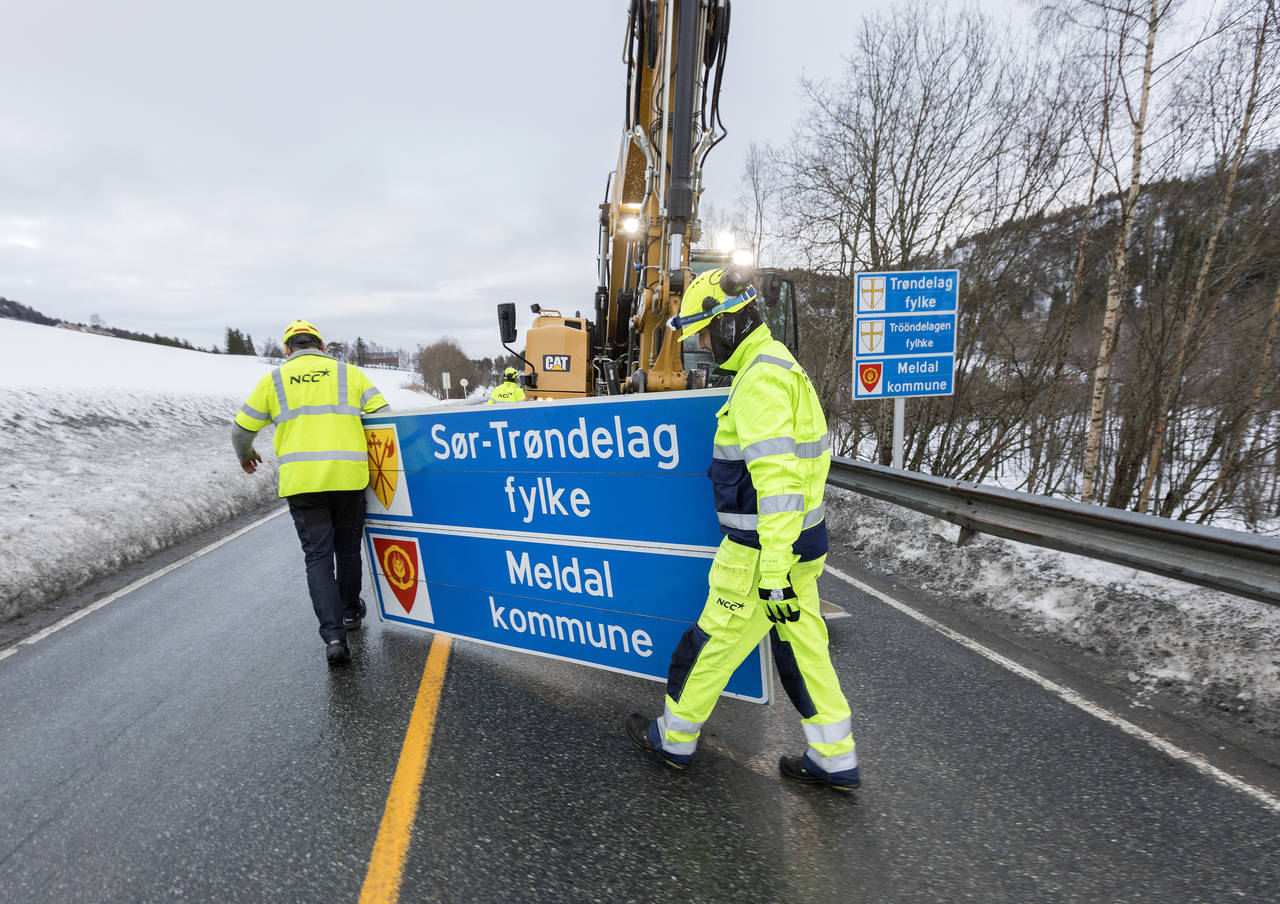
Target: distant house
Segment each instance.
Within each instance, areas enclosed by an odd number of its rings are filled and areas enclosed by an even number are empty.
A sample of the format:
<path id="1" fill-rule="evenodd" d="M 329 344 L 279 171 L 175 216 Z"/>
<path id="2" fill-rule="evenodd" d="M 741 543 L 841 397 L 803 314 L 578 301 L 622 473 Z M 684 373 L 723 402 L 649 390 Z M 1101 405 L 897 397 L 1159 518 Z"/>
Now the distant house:
<path id="1" fill-rule="evenodd" d="M 364 365 L 369 366 L 378 366 L 383 367 L 398 368 L 399 364 L 399 356 L 396 354 L 364 354 Z"/>

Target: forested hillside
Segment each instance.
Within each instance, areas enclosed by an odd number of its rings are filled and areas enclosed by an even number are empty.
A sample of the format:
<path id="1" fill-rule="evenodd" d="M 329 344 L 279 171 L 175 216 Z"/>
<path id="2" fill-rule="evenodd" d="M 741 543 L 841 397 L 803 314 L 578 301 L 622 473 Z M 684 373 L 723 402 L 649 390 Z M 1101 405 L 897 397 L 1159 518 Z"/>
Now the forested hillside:
<path id="1" fill-rule="evenodd" d="M 1005 485 L 1180 518 L 1280 529 L 1280 353 L 1280 61 L 1276 3 L 1256 0 L 1219 4 L 1211 20 L 1166 2 L 1041 3 L 1033 47 L 975 11 L 911 4 L 865 22 L 840 82 L 807 84 L 808 108 L 788 144 L 760 149 L 747 175 L 751 196 L 738 216 L 763 259 L 792 260 L 803 300 L 802 354 L 826 405 L 839 451 L 889 462 L 892 404 L 850 400 L 854 277 L 858 272 L 956 267 L 962 276 L 955 395 L 906 402 L 906 466 L 926 473 Z"/>

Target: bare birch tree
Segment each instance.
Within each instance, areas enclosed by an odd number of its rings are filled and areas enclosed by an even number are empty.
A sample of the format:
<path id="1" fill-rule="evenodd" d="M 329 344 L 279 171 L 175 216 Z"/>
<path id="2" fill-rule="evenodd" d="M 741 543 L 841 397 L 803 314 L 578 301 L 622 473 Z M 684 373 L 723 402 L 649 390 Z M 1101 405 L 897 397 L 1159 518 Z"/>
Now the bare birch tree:
<path id="1" fill-rule="evenodd" d="M 1082 0 L 1060 8 L 1064 20 L 1081 22 L 1099 31 L 1103 40 L 1100 65 L 1113 73 L 1129 119 L 1130 160 L 1128 170 L 1128 186 L 1121 198 L 1121 225 L 1111 252 L 1107 278 L 1106 299 L 1099 349 L 1093 376 L 1086 447 L 1081 484 L 1081 498 L 1087 503 L 1095 500 L 1111 369 L 1119 335 L 1123 296 L 1127 289 L 1128 241 L 1133 225 L 1142 183 L 1143 143 L 1146 136 L 1157 35 L 1170 5 L 1169 0 Z M 1115 155 L 1114 130 L 1107 129 L 1107 148 L 1112 152 L 1111 173 L 1120 184 L 1122 169 Z M 1141 66 L 1133 68 L 1140 47 Z"/>
<path id="2" fill-rule="evenodd" d="M 1275 27 L 1275 1 L 1247 0 L 1228 9 L 1225 35 L 1236 40 L 1219 41 L 1219 49 L 1202 71 L 1202 77 L 1191 82 L 1204 102 L 1210 122 L 1218 126 L 1212 137 L 1227 137 L 1230 144 L 1215 156 L 1215 170 L 1225 178 L 1217 215 L 1210 229 L 1200 262 L 1195 285 L 1187 306 L 1172 363 L 1163 383 L 1135 510 L 1146 512 L 1158 473 L 1169 420 L 1188 362 L 1212 321 L 1217 305 L 1210 302 L 1209 284 L 1218 246 L 1233 201 L 1239 170 L 1250 149 L 1253 123 L 1261 98 L 1272 96 L 1276 88 L 1274 52 L 1269 55 L 1268 42 Z M 1241 69 L 1231 64 L 1240 57 L 1233 52 L 1241 46 L 1251 49 L 1251 64 Z M 1273 108 L 1263 107 L 1264 118 Z M 1264 62 L 1273 64 L 1264 74 Z"/>
<path id="3" fill-rule="evenodd" d="M 1249 520 L 1274 511 L 1280 495 L 1280 300 L 1280 126 L 1263 114 L 1279 99 L 1275 0 L 1231 0 L 1226 17 L 1234 32 L 1173 18 L 1174 0 L 1061 0 L 1044 8 L 1055 38 L 1022 57 L 980 14 L 917 5 L 864 21 L 840 81 L 803 84 L 809 106 L 787 146 L 752 154 L 744 181 L 749 193 L 735 218 L 756 247 L 790 263 L 802 296 L 802 357 L 822 399 L 837 450 L 888 460 L 891 405 L 852 402 L 853 279 L 857 271 L 957 267 L 963 275 L 954 395 L 908 400 L 907 467 L 968 480 L 1013 479 L 1034 492 L 1085 494 L 1088 499 L 1126 507 L 1136 499 L 1170 517 L 1209 519 L 1225 508 Z M 935 49 L 943 39 L 957 52 L 940 62 Z"/>

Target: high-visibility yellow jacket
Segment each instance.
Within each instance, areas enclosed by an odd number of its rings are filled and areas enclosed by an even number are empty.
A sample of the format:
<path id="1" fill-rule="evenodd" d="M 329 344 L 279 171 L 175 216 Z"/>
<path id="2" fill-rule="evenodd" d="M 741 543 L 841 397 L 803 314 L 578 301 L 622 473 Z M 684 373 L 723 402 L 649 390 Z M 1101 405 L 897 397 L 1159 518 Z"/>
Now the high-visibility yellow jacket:
<path id="1" fill-rule="evenodd" d="M 255 433 L 270 422 L 276 424 L 274 446 L 279 462 L 279 496 L 283 497 L 305 492 L 356 490 L 366 487 L 369 479 L 366 443 L 361 414 L 372 412 L 388 404 L 366 375 L 354 365 L 341 363 L 317 350 L 305 349 L 294 352 L 278 367 L 262 378 L 234 419 L 237 425 Z"/>
<path id="2" fill-rule="evenodd" d="M 802 368 L 783 344 L 773 339 L 765 325 L 750 333 L 722 368 L 736 372 L 727 401 L 718 412 L 712 464 L 708 473 L 714 485 L 717 512 L 723 532 L 737 544 L 760 550 L 758 562 L 759 586 L 773 589 L 787 586 L 787 574 L 797 561 L 813 561 L 828 552 L 823 500 L 832 451 L 826 421 L 814 388 Z"/>
<path id="3" fill-rule="evenodd" d="M 501 402 L 517 402 L 525 400 L 525 394 L 522 388 L 514 381 L 505 380 L 492 391 L 488 404 L 495 404 Z"/>

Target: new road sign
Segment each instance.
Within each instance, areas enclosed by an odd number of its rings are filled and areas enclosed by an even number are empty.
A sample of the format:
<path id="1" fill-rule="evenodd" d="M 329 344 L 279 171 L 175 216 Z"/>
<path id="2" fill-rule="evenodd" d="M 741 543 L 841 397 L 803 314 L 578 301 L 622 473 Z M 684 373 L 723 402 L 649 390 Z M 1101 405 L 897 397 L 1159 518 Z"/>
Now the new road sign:
<path id="1" fill-rule="evenodd" d="M 865 273 L 856 275 L 856 305 L 853 365 L 854 398 L 886 398 L 953 394 L 958 300 L 958 270 L 903 272 Z"/>
<path id="2" fill-rule="evenodd" d="M 706 599 L 708 570 L 721 536 L 707 477 L 717 413 L 727 389 L 439 410 L 400 415 L 364 417 L 371 471 L 365 539 L 380 613 L 385 620 L 503 647 L 664 681 L 671 656 L 683 632 L 697 620 Z M 767 704 L 771 689 L 769 644 L 765 643 L 732 676 L 726 694 Z"/>

